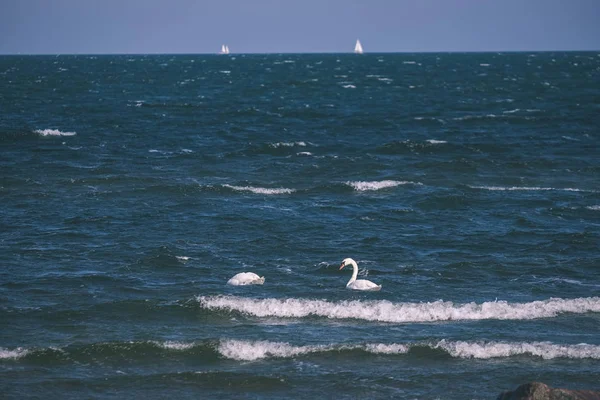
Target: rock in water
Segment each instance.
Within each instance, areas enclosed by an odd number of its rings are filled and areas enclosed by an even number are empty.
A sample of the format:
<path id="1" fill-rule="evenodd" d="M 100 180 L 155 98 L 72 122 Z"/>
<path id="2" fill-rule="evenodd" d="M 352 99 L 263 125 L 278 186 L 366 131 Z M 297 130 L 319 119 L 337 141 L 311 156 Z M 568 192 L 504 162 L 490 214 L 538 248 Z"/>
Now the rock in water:
<path id="1" fill-rule="evenodd" d="M 600 391 L 578 390 L 554 389 L 541 382 L 532 382 L 521 385 L 515 390 L 501 393 L 497 398 L 497 400 L 600 400 Z"/>

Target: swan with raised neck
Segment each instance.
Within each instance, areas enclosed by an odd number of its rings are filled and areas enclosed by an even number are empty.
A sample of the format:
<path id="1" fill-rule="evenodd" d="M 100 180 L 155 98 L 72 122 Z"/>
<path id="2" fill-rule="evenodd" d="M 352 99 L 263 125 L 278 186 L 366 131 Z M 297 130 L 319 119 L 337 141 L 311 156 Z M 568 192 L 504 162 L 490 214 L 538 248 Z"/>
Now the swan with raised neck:
<path id="1" fill-rule="evenodd" d="M 348 265 L 352 265 L 353 271 L 352 276 L 348 282 L 346 286 L 348 289 L 366 291 L 376 291 L 381 290 L 382 285 L 378 285 L 368 280 L 361 279 L 357 279 L 358 271 L 358 267 L 356 262 L 351 258 L 345 258 L 342 262 L 339 269 L 341 270 Z"/>

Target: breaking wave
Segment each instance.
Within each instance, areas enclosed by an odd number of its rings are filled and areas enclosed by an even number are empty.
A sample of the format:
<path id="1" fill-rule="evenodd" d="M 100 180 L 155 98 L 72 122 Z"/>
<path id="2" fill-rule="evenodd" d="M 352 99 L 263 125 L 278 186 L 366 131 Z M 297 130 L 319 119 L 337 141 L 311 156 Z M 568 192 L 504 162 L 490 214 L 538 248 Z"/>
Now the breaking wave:
<path id="1" fill-rule="evenodd" d="M 294 189 L 284 188 L 269 188 L 246 186 L 238 186 L 226 184 L 222 186 L 236 191 L 249 192 L 257 194 L 269 195 L 290 194 L 296 191 Z"/>
<path id="2" fill-rule="evenodd" d="M 34 132 L 42 136 L 72 136 L 76 135 L 76 132 L 65 132 L 55 129 L 44 129 L 42 130 L 35 130 Z"/>
<path id="3" fill-rule="evenodd" d="M 293 298 L 281 299 L 257 299 L 232 296 L 198 296 L 197 300 L 203 308 L 211 310 L 222 310 L 232 312 L 238 312 L 258 317 L 303 318 L 310 317 L 321 317 L 333 319 L 355 319 L 367 321 L 393 323 L 411 323 L 445 321 L 480 320 L 527 320 L 554 317 L 562 313 L 577 313 L 600 312 L 600 297 L 568 299 L 553 298 L 525 303 L 511 303 L 504 301 L 485 302 L 480 304 L 475 303 L 457 304 L 447 301 L 440 301 L 421 303 L 395 303 L 385 300 L 359 301 L 360 300 L 334 302 L 323 300 L 314 300 Z"/>
<path id="4" fill-rule="evenodd" d="M 408 354 L 415 349 L 421 349 L 442 351 L 452 357 L 466 359 L 480 359 L 503 358 L 524 355 L 538 357 L 545 359 L 566 358 L 571 359 L 600 359 L 600 346 L 582 343 L 573 345 L 544 342 L 475 342 L 442 340 L 434 342 L 400 343 L 386 344 L 382 343 L 349 345 L 342 344 L 297 346 L 284 342 L 233 340 L 221 340 L 218 346 L 218 351 L 220 355 L 226 358 L 243 361 L 252 361 L 270 358 L 290 358 L 313 353 L 363 351 L 367 353 L 385 355 L 399 355 Z"/>
<path id="5" fill-rule="evenodd" d="M 93 343 L 81 346 L 74 346 L 24 349 L 20 347 L 13 349 L 0 348 L 0 361 L 32 361 L 47 364 L 70 362 L 103 363 L 112 360 L 130 360 L 154 358 L 158 360 L 167 357 L 193 357 L 196 362 L 200 361 L 214 363 L 223 358 L 240 361 L 252 361 L 276 358 L 293 358 L 306 355 L 320 355 L 331 353 L 343 356 L 358 352 L 381 356 L 392 356 L 417 354 L 421 357 L 436 359 L 442 356 L 465 359 L 485 359 L 524 356 L 538 357 L 546 360 L 559 358 L 574 359 L 600 359 L 600 346 L 585 343 L 575 344 L 559 344 L 547 342 L 452 341 L 448 339 L 400 343 L 360 343 L 356 344 L 340 343 L 301 345 L 296 345 L 286 342 L 262 340 L 225 339 L 203 340 L 195 342 L 155 341 Z"/>
<path id="6" fill-rule="evenodd" d="M 11 350 L 9 349 L 0 348 L 0 360 L 3 359 L 16 359 L 20 358 L 24 356 L 29 352 L 28 350 L 21 347 L 16 348 Z"/>
<path id="7" fill-rule="evenodd" d="M 345 183 L 353 188 L 357 191 L 374 191 L 387 188 L 410 184 L 415 185 L 423 185 L 419 183 L 408 181 L 382 180 L 384 181 L 349 181 Z"/>
<path id="8" fill-rule="evenodd" d="M 594 191 L 575 188 L 563 188 L 541 187 L 523 187 L 515 186 L 511 187 L 497 186 L 472 186 L 468 186 L 473 189 L 477 189 L 493 191 L 558 191 L 581 192 L 594 192 Z"/>

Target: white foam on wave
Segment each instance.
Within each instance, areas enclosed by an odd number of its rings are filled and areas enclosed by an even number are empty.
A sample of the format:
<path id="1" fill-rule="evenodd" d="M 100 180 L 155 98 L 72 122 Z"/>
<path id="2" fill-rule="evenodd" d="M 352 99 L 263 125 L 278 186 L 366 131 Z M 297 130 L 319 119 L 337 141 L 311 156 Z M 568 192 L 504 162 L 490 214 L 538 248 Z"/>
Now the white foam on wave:
<path id="1" fill-rule="evenodd" d="M 443 144 L 447 143 L 447 141 L 441 140 L 430 139 L 425 141 L 429 142 L 427 143 L 434 144 Z"/>
<path id="2" fill-rule="evenodd" d="M 44 129 L 42 130 L 35 130 L 34 132 L 42 136 L 72 136 L 76 135 L 76 132 L 65 132 L 55 129 Z"/>
<path id="3" fill-rule="evenodd" d="M 352 84 L 347 84 L 342 86 L 344 87 L 342 88 L 352 88 L 352 89 L 356 88 L 356 86 Z"/>
<path id="4" fill-rule="evenodd" d="M 541 187 L 519 187 L 515 186 L 511 187 L 497 186 L 468 186 L 474 189 L 480 189 L 492 191 L 559 191 L 582 192 L 595 192 L 593 191 L 575 188 L 563 188 Z"/>
<path id="5" fill-rule="evenodd" d="M 360 301 L 359 300 L 334 302 L 323 300 L 315 300 L 294 298 L 280 299 L 258 299 L 230 296 L 200 296 L 196 298 L 204 309 L 216 310 L 235 311 L 258 317 L 302 318 L 315 316 L 333 319 L 357 319 L 367 321 L 393 323 L 411 323 L 445 321 L 478 320 L 527 320 L 554 317 L 562 313 L 577 313 L 600 312 L 600 297 L 568 299 L 552 298 L 545 300 L 526 303 L 511 303 L 504 301 L 485 302 L 480 304 L 474 303 L 456 304 L 449 301 L 440 301 L 421 303 L 395 303 L 385 300 Z"/>
<path id="6" fill-rule="evenodd" d="M 269 146 L 274 148 L 287 147 L 295 147 L 293 146 L 305 147 L 307 146 L 306 142 L 302 141 L 299 141 L 295 142 L 284 142 L 270 143 Z"/>
<path id="7" fill-rule="evenodd" d="M 483 341 L 475 342 L 442 340 L 435 342 L 396 343 L 374 343 L 350 345 L 345 344 L 311 345 L 297 346 L 286 342 L 254 341 L 226 339 L 220 341 L 217 350 L 223 357 L 241 361 L 253 361 L 271 358 L 291 358 L 302 355 L 346 350 L 361 350 L 372 354 L 397 355 L 407 354 L 414 347 L 427 347 L 431 349 L 441 349 L 453 357 L 467 359 L 480 359 L 503 358 L 522 355 L 527 355 L 549 359 L 561 358 L 576 359 L 600 359 L 600 346 L 587 344 L 556 344 L 548 342 L 487 342 Z"/>
<path id="8" fill-rule="evenodd" d="M 196 345 L 193 343 L 189 343 L 173 341 L 166 341 L 164 342 L 151 342 L 153 343 L 159 347 L 170 350 L 179 350 L 181 351 L 190 349 L 194 347 Z"/>
<path id="9" fill-rule="evenodd" d="M 480 115 L 467 115 L 459 117 L 454 117 L 453 120 L 460 121 L 472 120 L 485 119 L 489 118 L 492 119 L 501 117 L 501 116 L 494 114 L 490 114 L 482 115 L 484 114 Z"/>
<path id="10" fill-rule="evenodd" d="M 253 193 L 258 194 L 269 195 L 290 194 L 295 192 L 295 189 L 283 188 L 269 188 L 246 186 L 238 186 L 226 184 L 222 186 L 232 189 L 236 191 L 244 191 Z"/>
<path id="11" fill-rule="evenodd" d="M 387 344 L 379 343 L 377 344 L 368 344 L 364 346 L 364 350 L 376 354 L 403 354 L 407 353 L 410 349 L 410 345 L 404 344 Z"/>
<path id="12" fill-rule="evenodd" d="M 3 348 L 0 348 L 0 359 L 16 359 L 20 358 L 24 356 L 28 353 L 28 350 L 21 347 L 16 348 L 11 350 Z"/>
<path id="13" fill-rule="evenodd" d="M 418 183 L 407 181 L 384 180 L 382 181 L 349 181 L 345 183 L 358 191 L 373 191 L 403 185 L 411 184 L 422 185 Z"/>
<path id="14" fill-rule="evenodd" d="M 237 360 L 250 361 L 267 358 L 288 358 L 300 355 L 327 350 L 325 346 L 294 346 L 288 343 L 282 342 L 256 341 L 230 340 L 222 340 L 219 345 L 217 351 L 223 356 L 227 358 Z"/>
<path id="15" fill-rule="evenodd" d="M 586 208 L 590 210 L 596 211 L 600 211 L 600 205 L 594 205 L 592 206 L 587 206 Z"/>
<path id="16" fill-rule="evenodd" d="M 567 358 L 572 359 L 583 359 L 587 358 L 596 359 L 600 359 L 600 346 L 582 343 L 573 345 L 557 344 L 546 342 L 533 342 L 529 343 L 525 342 L 516 343 L 494 342 L 481 342 L 451 341 L 441 340 L 434 348 L 440 348 L 448 352 L 451 356 L 459 358 L 466 358 L 485 359 L 507 357 L 522 355 L 529 355 L 543 358 L 544 359 Z"/>

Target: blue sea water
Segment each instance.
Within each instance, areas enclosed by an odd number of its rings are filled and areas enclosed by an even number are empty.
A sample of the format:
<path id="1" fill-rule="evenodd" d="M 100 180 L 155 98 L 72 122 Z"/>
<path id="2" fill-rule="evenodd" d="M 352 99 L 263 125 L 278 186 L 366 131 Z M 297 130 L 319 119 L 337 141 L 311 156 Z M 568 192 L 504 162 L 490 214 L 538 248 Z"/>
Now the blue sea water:
<path id="1" fill-rule="evenodd" d="M 489 399 L 532 379 L 571 389 L 600 389 L 600 53 L 558 52 L 554 53 L 374 54 L 27 56 L 0 56 L 0 322 L 0 390 L 5 398 L 256 398 Z M 346 290 L 351 271 L 338 269 L 346 256 L 358 261 L 359 277 L 383 285 L 379 293 Z M 265 277 L 264 285 L 228 286 L 229 277 L 248 270 Z"/>

